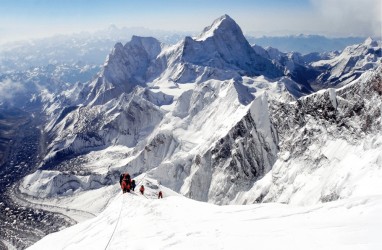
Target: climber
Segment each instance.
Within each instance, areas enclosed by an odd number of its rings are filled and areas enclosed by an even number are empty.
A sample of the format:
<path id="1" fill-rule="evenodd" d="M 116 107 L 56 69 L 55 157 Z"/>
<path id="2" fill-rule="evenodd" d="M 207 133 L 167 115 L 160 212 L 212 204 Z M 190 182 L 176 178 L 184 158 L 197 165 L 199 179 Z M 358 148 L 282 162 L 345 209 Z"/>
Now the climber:
<path id="1" fill-rule="evenodd" d="M 124 174 L 120 174 L 120 178 L 119 182 L 121 187 L 122 187 L 122 182 Z"/>
<path id="2" fill-rule="evenodd" d="M 131 183 L 131 189 L 133 192 L 136 186 L 135 181 L 135 180 L 132 180 Z"/>
<path id="3" fill-rule="evenodd" d="M 140 191 L 142 195 L 144 195 L 144 191 L 145 189 L 143 185 L 142 184 L 139 190 Z"/>
<path id="4" fill-rule="evenodd" d="M 124 173 L 126 174 L 123 174 L 122 184 L 121 186 L 123 193 L 130 192 L 131 185 L 131 181 L 130 176 L 128 173 Z"/>
<path id="5" fill-rule="evenodd" d="M 159 191 L 158 195 L 158 199 L 164 198 L 163 197 L 162 191 Z"/>

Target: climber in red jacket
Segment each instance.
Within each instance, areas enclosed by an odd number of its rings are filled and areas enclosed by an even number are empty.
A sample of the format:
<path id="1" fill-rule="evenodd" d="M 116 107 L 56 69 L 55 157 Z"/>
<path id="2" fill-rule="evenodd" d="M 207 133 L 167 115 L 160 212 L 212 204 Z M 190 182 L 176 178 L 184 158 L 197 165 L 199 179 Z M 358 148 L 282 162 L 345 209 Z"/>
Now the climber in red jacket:
<path id="1" fill-rule="evenodd" d="M 139 190 L 140 191 L 142 195 L 144 195 L 144 191 L 145 189 L 143 185 L 142 184 Z"/>
<path id="2" fill-rule="evenodd" d="M 123 174 L 122 183 L 121 181 L 121 186 L 123 193 L 130 192 L 131 186 L 131 179 L 129 174 L 128 173 L 124 173 L 126 174 Z"/>

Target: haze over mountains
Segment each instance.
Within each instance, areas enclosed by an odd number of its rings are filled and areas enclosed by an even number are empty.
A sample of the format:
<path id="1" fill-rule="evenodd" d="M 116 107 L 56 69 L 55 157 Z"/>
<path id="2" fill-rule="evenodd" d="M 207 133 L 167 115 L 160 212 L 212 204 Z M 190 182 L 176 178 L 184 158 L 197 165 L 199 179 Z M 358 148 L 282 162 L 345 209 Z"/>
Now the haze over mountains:
<path id="1" fill-rule="evenodd" d="M 324 36 L 316 35 L 302 35 L 288 36 L 267 36 L 257 37 L 247 36 L 250 43 L 259 45 L 263 47 L 271 47 L 276 48 L 283 52 L 299 52 L 303 54 L 306 54 L 314 52 L 318 52 L 341 51 L 347 46 L 363 42 L 366 39 L 362 37 L 332 38 L 329 38 Z"/>
<path id="2" fill-rule="evenodd" d="M 156 38 L 160 41 L 167 44 L 173 44 L 179 41 L 186 35 L 197 35 L 190 32 L 170 31 L 159 31 L 142 28 L 119 28 L 114 25 L 112 25 L 106 29 L 91 33 L 87 32 L 79 33 L 71 35 L 60 35 L 28 41 L 21 41 L 3 44 L 0 48 L 0 68 L 2 73 L 9 71 L 19 70 L 26 70 L 32 67 L 46 66 L 49 64 L 71 64 L 80 62 L 87 64 L 101 65 L 104 61 L 112 46 L 118 42 L 130 40 L 133 35 L 140 36 L 152 36 Z M 326 52 L 343 50 L 347 46 L 363 42 L 366 38 L 362 37 L 332 38 L 316 35 L 283 36 L 275 37 L 256 37 L 246 34 L 246 37 L 251 45 L 256 44 L 265 48 L 269 46 L 278 49 L 283 52 L 298 52 L 304 54 L 315 52 Z"/>
<path id="3" fill-rule="evenodd" d="M 99 71 L 96 62 L 63 62 L 18 72 L 12 71 L 2 75 L 2 89 L 16 83 L 22 86 L 11 95 L 18 98 L 4 98 L 0 103 L 5 108 L 26 112 L 25 117 L 33 120 L 40 133 L 33 140 L 34 163 L 24 167 L 26 159 L 5 157 L 7 174 L 12 175 L 13 169 L 21 167 L 22 176 L 12 183 L 3 181 L 13 202 L 26 206 L 62 213 L 67 224 L 73 224 L 95 216 L 100 216 L 75 228 L 99 226 L 89 234 L 96 235 L 102 234 L 103 220 L 107 220 L 127 198 L 119 198 L 119 174 L 126 171 L 149 187 L 148 198 L 153 198 L 159 189 L 166 190 L 166 195 L 183 197 L 169 200 L 169 204 L 178 203 L 188 207 L 198 203 L 187 203 L 184 197 L 200 201 L 222 205 L 233 204 L 238 205 L 274 202 L 322 208 L 319 204 L 343 199 L 345 204 L 369 211 L 380 206 L 382 165 L 381 108 L 382 83 L 381 76 L 381 41 L 369 38 L 358 44 L 346 47 L 342 52 L 311 53 L 283 52 L 275 48 L 250 44 L 237 23 L 229 15 L 222 15 L 195 37 L 187 36 L 179 41 L 167 44 L 152 37 L 133 36 L 126 44 L 116 43 Z M 9 244 L 22 248 L 42 237 L 41 231 L 25 240 L 8 226 L 19 219 L 8 211 L 4 217 L 8 225 L 1 237 Z M 155 213 L 162 205 L 143 201 L 140 196 L 129 199 L 135 206 L 149 207 L 146 213 Z M 48 246 L 54 237 L 62 237 L 59 233 L 36 244 L 36 249 Z M 116 235 L 115 246 L 121 244 L 123 232 L 133 233 L 123 227 Z M 62 233 L 73 237 L 84 230 L 68 229 Z M 120 218 L 113 217 L 109 223 L 110 233 Z M 81 46 L 87 54 L 90 43 L 72 47 L 76 52 Z M 60 241 L 61 247 L 79 247 L 74 243 Z M 239 221 L 247 216 L 233 210 Z M 204 248 L 217 246 L 217 241 L 210 241 Z M 353 244 L 364 243 L 366 236 L 362 236 Z M 378 247 L 377 239 L 373 238 L 369 246 Z M 214 215 L 212 211 L 208 223 L 211 227 Z M 250 249 L 251 244 L 245 241 L 243 248 Z M 360 224 L 373 220 L 366 216 Z M 350 230 L 358 230 L 361 226 L 351 227 L 346 225 Z M 8 151 L 21 144 L 10 144 Z M 346 232 L 345 239 L 351 239 L 352 235 Z M 219 209 L 206 204 L 214 212 Z M 181 221 L 175 220 L 173 225 L 180 225 Z M 333 240 L 339 248 L 344 245 Z M 358 207 L 358 201 L 367 206 Z M 181 242 L 183 237 L 173 237 Z M 5 126 L 4 135 L 10 130 Z M 191 247 L 186 241 L 182 246 Z M 222 236 L 230 237 L 227 231 Z M 164 219 L 159 215 L 153 219 Z M 97 71 L 93 78 L 87 78 Z M 202 238 L 194 237 L 201 243 Z"/>

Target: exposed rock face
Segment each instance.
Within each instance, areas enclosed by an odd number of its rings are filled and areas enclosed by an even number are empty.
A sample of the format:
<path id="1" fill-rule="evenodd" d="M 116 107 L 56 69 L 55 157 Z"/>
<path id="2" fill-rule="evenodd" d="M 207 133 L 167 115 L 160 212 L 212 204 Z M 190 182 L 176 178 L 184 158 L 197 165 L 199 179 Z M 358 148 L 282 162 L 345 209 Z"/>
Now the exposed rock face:
<path id="1" fill-rule="evenodd" d="M 226 204 L 233 200 L 239 191 L 247 191 L 253 185 L 255 181 L 262 177 L 269 171 L 276 160 L 278 149 L 277 147 L 278 139 L 273 126 L 266 128 L 269 131 L 261 131 L 265 128 L 257 127 L 262 126 L 255 121 L 256 118 L 252 112 L 248 112 L 231 130 L 226 136 L 222 138 L 209 150 L 202 156 L 197 155 L 191 168 L 193 175 L 190 176 L 191 181 L 189 189 L 186 194 L 190 197 L 197 200 L 213 202 L 217 204 Z M 260 108 L 262 105 L 267 106 L 267 99 L 260 101 L 252 108 Z"/>
<path id="2" fill-rule="evenodd" d="M 356 193 L 360 193 L 366 186 L 377 189 L 377 184 L 370 180 L 367 184 L 359 184 L 370 178 L 371 172 L 379 176 L 382 156 L 379 151 L 382 147 L 380 133 L 382 128 L 381 83 L 382 67 L 375 72 L 366 74 L 357 81 L 338 90 L 330 89 L 298 99 L 295 103 L 286 103 L 275 101 L 270 101 L 270 116 L 279 137 L 279 153 L 278 158 L 269 174 L 253 186 L 252 190 L 242 196 L 236 198 L 242 202 L 267 202 L 274 201 L 301 204 L 310 204 L 318 202 L 323 202 L 348 197 Z"/>
<path id="3" fill-rule="evenodd" d="M 313 135 L 320 136 L 320 129 L 323 129 L 331 136 L 339 137 L 343 139 L 360 139 L 367 133 L 374 133 L 381 129 L 381 107 L 378 105 L 381 101 L 381 68 L 372 75 L 340 89 L 329 89 L 322 92 L 298 99 L 296 103 L 289 104 L 273 102 L 271 106 L 272 120 L 273 124 L 277 124 L 276 126 L 279 136 L 286 139 L 297 125 L 300 129 L 306 127 L 309 123 L 314 121 L 321 128 L 309 131 L 305 129 L 302 135 L 310 134 L 306 136 L 310 140 L 314 141 Z"/>

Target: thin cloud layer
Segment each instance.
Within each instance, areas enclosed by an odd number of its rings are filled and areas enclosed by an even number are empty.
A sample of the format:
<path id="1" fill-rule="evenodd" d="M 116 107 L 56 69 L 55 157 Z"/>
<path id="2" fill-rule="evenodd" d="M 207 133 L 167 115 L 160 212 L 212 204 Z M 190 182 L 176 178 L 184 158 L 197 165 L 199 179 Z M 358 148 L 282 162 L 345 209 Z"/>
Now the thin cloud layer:
<path id="1" fill-rule="evenodd" d="M 14 97 L 26 91 L 23 85 L 19 82 L 15 82 L 9 79 L 4 79 L 6 80 L 0 81 L 0 103 L 4 101 L 8 101 L 14 99 Z"/>
<path id="2" fill-rule="evenodd" d="M 351 35 L 364 36 L 370 36 L 381 37 L 381 26 L 382 24 L 381 1 L 379 0 L 311 0 L 313 6 L 316 10 L 318 15 L 317 26 L 321 26 L 321 29 L 325 30 L 332 35 L 343 35 L 347 36 Z"/>
<path id="3" fill-rule="evenodd" d="M 49 36 L 55 34 L 66 34 L 83 31 L 93 31 L 106 27 L 111 23 L 115 23 L 118 27 L 144 27 L 159 30 L 171 30 L 199 32 L 205 25 L 219 16 L 226 13 L 230 15 L 237 21 L 244 31 L 249 34 L 264 35 L 317 34 L 339 37 L 350 36 L 366 36 L 381 37 L 382 14 L 381 5 L 381 0 L 290 0 L 286 1 L 278 0 L 239 0 L 235 1 L 221 0 L 202 1 L 190 0 L 179 1 L 173 0 L 162 4 L 160 0 L 140 1 L 120 1 L 108 4 L 102 1 L 97 1 L 89 5 L 81 1 L 70 1 L 59 0 L 55 1 L 42 1 L 40 5 L 32 1 L 27 6 L 32 10 L 26 12 L 25 8 L 18 8 L 16 4 L 10 1 L 0 9 L 0 43 L 13 40 L 26 39 Z M 62 11 L 58 11 L 57 6 L 63 6 Z M 72 8 L 74 3 L 77 8 Z"/>

